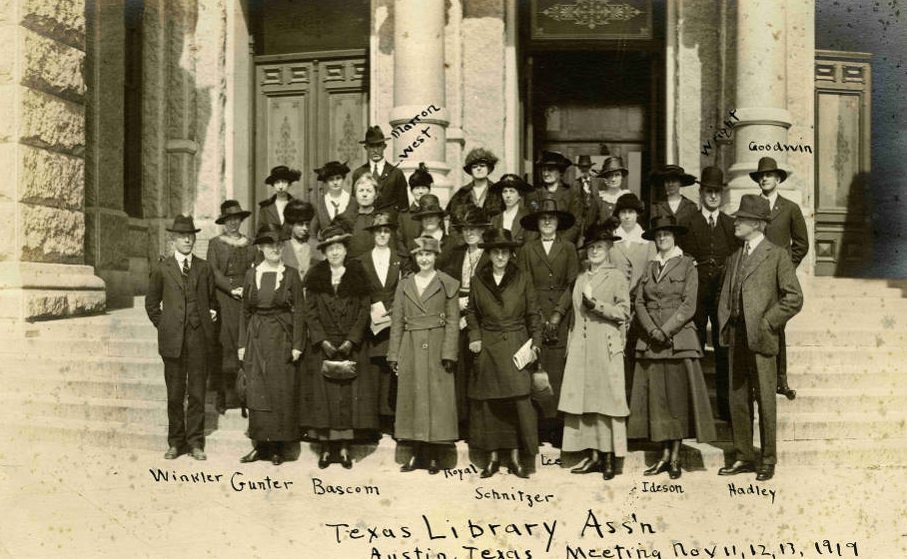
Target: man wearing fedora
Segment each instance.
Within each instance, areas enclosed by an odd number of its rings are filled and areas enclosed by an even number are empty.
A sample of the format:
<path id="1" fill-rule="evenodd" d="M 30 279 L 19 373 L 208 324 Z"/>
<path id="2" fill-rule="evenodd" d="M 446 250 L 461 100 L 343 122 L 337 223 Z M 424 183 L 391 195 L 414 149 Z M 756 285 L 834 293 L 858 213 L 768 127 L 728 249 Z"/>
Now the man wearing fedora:
<path id="1" fill-rule="evenodd" d="M 773 243 L 788 251 L 795 269 L 808 253 L 809 243 L 806 224 L 800 208 L 796 203 L 779 195 L 777 191 L 778 185 L 786 180 L 789 172 L 778 167 L 777 163 L 773 158 L 764 157 L 759 160 L 757 169 L 749 175 L 760 187 L 762 197 L 768 201 L 771 213 L 771 218 L 766 228 L 765 235 Z M 797 393 L 788 386 L 787 377 L 786 342 L 783 329 L 780 333 L 780 350 L 778 354 L 778 376 L 777 393 L 784 395 L 787 399 L 793 400 Z"/>
<path id="2" fill-rule="evenodd" d="M 663 187 L 665 199 L 653 206 L 652 217 L 660 215 L 673 215 L 679 224 L 687 224 L 689 219 L 699 211 L 695 203 L 681 194 L 681 188 L 696 183 L 696 177 L 685 172 L 684 168 L 678 165 L 667 165 L 652 173 L 650 181 L 653 188 Z"/>
<path id="3" fill-rule="evenodd" d="M 688 233 L 680 238 L 682 247 L 696 262 L 699 277 L 696 312 L 694 320 L 703 349 L 707 338 L 707 325 L 711 323 L 712 343 L 714 350 L 718 415 L 725 420 L 731 419 L 728 404 L 728 381 L 729 377 L 727 348 L 720 343 L 718 332 L 718 319 L 717 310 L 722 278 L 726 259 L 743 243 L 734 236 L 734 220 L 720 209 L 723 191 L 727 187 L 720 168 L 710 166 L 703 169 L 702 177 L 699 181 L 701 209 L 687 221 Z"/>
<path id="4" fill-rule="evenodd" d="M 777 381 L 777 355 L 779 351 L 780 333 L 786 323 L 802 309 L 803 297 L 792 263 L 785 248 L 774 245 L 764 234 L 772 215 L 767 200 L 760 196 L 748 194 L 741 198 L 739 210 L 734 215 L 735 236 L 745 243 L 728 258 L 721 290 L 718 309 L 719 328 L 721 344 L 729 347 L 730 367 L 730 384 L 729 399 L 735 459 L 732 465 L 719 469 L 719 475 L 725 476 L 756 471 L 758 482 L 773 478 L 777 461 L 776 440 L 777 422 L 775 392 Z M 759 424 L 762 459 L 757 471 L 753 443 L 753 397 L 759 409 Z"/>
<path id="5" fill-rule="evenodd" d="M 152 267 L 145 303 L 147 315 L 158 331 L 159 353 L 163 359 L 168 405 L 168 448 L 164 459 L 175 459 L 188 447 L 189 455 L 196 460 L 205 460 L 204 444 L 205 394 L 207 372 L 206 367 L 209 350 L 215 343 L 215 327 L 218 305 L 215 295 L 215 281 L 208 263 L 192 254 L 198 231 L 191 216 L 178 215 L 169 229 L 175 252 Z M 188 405 L 185 410 L 183 404 L 188 393 Z"/>
<path id="6" fill-rule="evenodd" d="M 534 165 L 540 175 L 542 184 L 538 186 L 535 191 L 527 195 L 526 203 L 531 212 L 537 210 L 540 206 L 540 200 L 545 197 L 553 198 L 556 202 L 559 210 L 569 213 L 574 217 L 574 223 L 568 228 L 558 233 L 560 237 L 575 244 L 579 236 L 579 228 L 575 221 L 582 217 L 582 200 L 580 194 L 563 182 L 563 174 L 573 163 L 561 153 L 556 151 L 543 151 Z"/>
<path id="7" fill-rule="evenodd" d="M 297 270 L 300 280 L 304 280 L 312 262 L 319 259 L 310 230 L 313 219 L 316 215 L 314 207 L 308 202 L 298 199 L 294 199 L 289 202 L 284 211 L 284 221 L 289 234 L 289 240 L 283 244 L 281 257 L 283 264 Z"/>
<path id="8" fill-rule="evenodd" d="M 301 178 L 301 172 L 282 165 L 273 168 L 264 182 L 273 188 L 274 194 L 269 198 L 259 202 L 258 227 L 269 222 L 279 226 L 283 225 L 283 215 L 285 207 L 293 197 L 289 192 L 290 186 Z"/>
<path id="9" fill-rule="evenodd" d="M 374 176 L 378 183 L 377 199 L 375 205 L 376 210 L 392 207 L 398 211 L 406 209 L 409 204 L 407 193 L 407 182 L 402 170 L 385 159 L 384 153 L 387 147 L 386 138 L 380 126 L 375 125 L 368 128 L 365 135 L 365 140 L 358 142 L 364 145 L 368 159 L 366 163 L 354 170 L 352 180 L 354 186 L 361 175 L 369 171 Z"/>

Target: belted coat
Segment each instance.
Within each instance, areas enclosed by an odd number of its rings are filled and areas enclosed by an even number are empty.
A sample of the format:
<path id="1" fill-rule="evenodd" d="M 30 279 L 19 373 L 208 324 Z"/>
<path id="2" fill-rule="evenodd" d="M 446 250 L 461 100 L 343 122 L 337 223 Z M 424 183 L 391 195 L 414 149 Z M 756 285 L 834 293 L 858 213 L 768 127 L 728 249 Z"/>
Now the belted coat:
<path id="1" fill-rule="evenodd" d="M 693 318 L 695 314 L 698 285 L 698 277 L 694 260 L 686 255 L 668 259 L 662 274 L 658 274 L 658 262 L 653 260 L 648 262 L 636 293 L 635 303 L 636 319 L 639 326 L 639 337 L 636 348 L 636 358 L 653 359 L 674 359 L 679 352 L 689 358 L 692 351 L 697 357 L 701 357 L 701 348 Z M 658 344 L 653 341 L 649 333 L 656 328 L 660 328 L 670 340 L 670 344 Z"/>

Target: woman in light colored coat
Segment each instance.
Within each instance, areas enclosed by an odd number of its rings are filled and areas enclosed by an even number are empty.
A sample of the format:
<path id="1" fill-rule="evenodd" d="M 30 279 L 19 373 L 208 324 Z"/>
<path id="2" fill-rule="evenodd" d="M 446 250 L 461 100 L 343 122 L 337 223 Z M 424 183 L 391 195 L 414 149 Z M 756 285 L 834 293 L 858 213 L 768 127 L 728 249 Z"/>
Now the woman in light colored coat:
<path id="1" fill-rule="evenodd" d="M 609 252 L 616 239 L 609 224 L 595 224 L 587 230 L 585 247 L 590 267 L 578 276 L 572 294 L 575 321 L 569 337 L 566 363 L 558 408 L 565 414 L 562 450 L 566 452 L 589 451 L 589 455 L 571 473 L 582 474 L 594 472 L 601 468 L 605 481 L 615 476 L 614 458 L 627 455 L 626 419 L 629 413 L 626 397 L 623 360 L 625 324 L 630 315 L 629 284 L 623 273 L 610 262 Z"/>
<path id="2" fill-rule="evenodd" d="M 459 283 L 443 272 L 435 271 L 435 261 L 440 251 L 440 243 L 432 237 L 417 237 L 413 255 L 419 270 L 400 281 L 394 297 L 391 328 L 387 357 L 388 365 L 398 374 L 398 385 L 396 407 L 395 438 L 413 442 L 413 454 L 409 461 L 400 468 L 405 473 L 426 465 L 430 474 L 436 474 L 440 471 L 437 444 L 454 442 L 458 437 L 458 419 L 455 389 L 455 373 L 458 350 L 459 316 L 458 295 Z"/>

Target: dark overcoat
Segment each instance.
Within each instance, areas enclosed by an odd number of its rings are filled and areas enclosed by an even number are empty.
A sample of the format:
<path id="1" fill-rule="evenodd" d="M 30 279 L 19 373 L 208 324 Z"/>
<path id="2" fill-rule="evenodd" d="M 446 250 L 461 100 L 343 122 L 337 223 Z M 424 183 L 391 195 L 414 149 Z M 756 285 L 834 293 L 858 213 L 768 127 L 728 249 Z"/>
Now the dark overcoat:
<path id="1" fill-rule="evenodd" d="M 693 216 L 700 211 L 696 203 L 684 196 L 681 196 L 681 201 L 676 212 L 672 211 L 666 199 L 655 204 L 651 213 L 651 218 L 661 215 L 673 215 L 676 219 L 678 224 L 686 225 Z"/>
<path id="2" fill-rule="evenodd" d="M 765 234 L 766 238 L 774 244 L 787 250 L 795 267 L 795 269 L 808 253 L 809 243 L 807 227 L 800 207 L 794 202 L 778 195 L 771 211 L 771 220 L 766 227 Z"/>
<path id="3" fill-rule="evenodd" d="M 508 264 L 500 285 L 495 284 L 491 262 L 481 268 L 474 279 L 471 289 L 466 314 L 470 342 L 481 341 L 483 346 L 469 380 L 469 398 L 479 400 L 487 400 L 530 395 L 531 380 L 528 370 L 518 370 L 513 363 L 513 356 L 527 340 L 532 339 L 533 346 L 540 347 L 542 342 L 541 319 L 536 294 L 529 277 L 512 262 Z"/>
<path id="4" fill-rule="evenodd" d="M 250 238 L 243 236 L 239 238 L 243 241 L 234 241 L 225 235 L 220 235 L 209 242 L 207 253 L 207 260 L 213 275 L 216 287 L 216 296 L 220 310 L 218 337 L 222 350 L 222 361 L 221 366 L 224 371 L 236 371 L 240 365 L 237 356 L 238 342 L 238 334 L 242 304 L 241 300 L 233 298 L 231 291 L 238 287 L 243 287 L 246 273 L 254 261 L 257 252 Z"/>
<path id="5" fill-rule="evenodd" d="M 327 227 L 333 220 L 327 206 L 324 192 L 320 192 L 313 202 L 315 213 L 310 224 L 310 235 L 315 238 L 321 230 Z M 358 207 L 355 197 L 351 194 L 348 204 L 341 214 L 351 207 Z"/>
<path id="6" fill-rule="evenodd" d="M 636 357 L 647 359 L 673 359 L 677 353 L 683 353 L 688 358 L 694 353 L 696 357 L 701 357 L 701 348 L 693 318 L 695 314 L 698 278 L 694 260 L 690 256 L 683 256 L 671 258 L 666 262 L 664 271 L 659 278 L 657 261 L 648 261 L 636 293 L 635 306 L 636 318 L 639 328 L 639 337 L 636 348 Z M 670 344 L 660 344 L 651 339 L 650 332 L 656 328 L 661 329 L 670 340 Z"/>
<path id="7" fill-rule="evenodd" d="M 275 194 L 259 203 L 259 208 L 258 217 L 256 225 L 259 229 L 263 224 L 273 224 L 278 226 L 282 226 L 283 222 L 275 202 L 277 195 Z M 288 194 L 288 202 L 293 199 L 293 196 Z"/>
<path id="8" fill-rule="evenodd" d="M 398 211 L 405 209 L 409 205 L 407 181 L 401 169 L 385 160 L 384 166 L 377 178 L 378 184 L 378 190 L 375 205 L 376 209 L 381 209 L 392 207 Z M 370 161 L 355 169 L 352 176 L 352 184 L 354 188 L 357 180 L 365 173 L 371 171 Z"/>
<path id="9" fill-rule="evenodd" d="M 473 191 L 474 181 L 471 181 L 460 188 L 451 196 L 446 209 L 448 215 L 453 220 L 458 217 L 464 215 L 469 207 L 478 207 L 473 196 Z M 486 191 L 486 195 L 481 208 L 485 212 L 486 216 L 491 217 L 503 211 L 504 205 L 501 197 L 500 192 L 491 190 L 489 181 L 489 186 Z"/>
<path id="10" fill-rule="evenodd" d="M 442 365 L 442 360 L 456 361 L 458 357 L 458 333 L 459 329 L 458 282 L 442 272 L 437 272 L 420 297 L 417 290 L 413 274 L 402 280 L 397 287 L 393 305 L 394 321 L 391 328 L 387 359 L 398 363 L 398 388 L 396 406 L 395 438 L 431 442 L 450 441 L 458 439 L 458 416 L 455 392 L 455 378 L 453 372 L 447 372 Z"/>
<path id="11" fill-rule="evenodd" d="M 395 250 L 391 248 L 390 261 L 386 278 L 379 278 L 371 251 L 362 254 L 358 259 L 362 266 L 368 283 L 369 303 L 373 304 L 381 302 L 388 311 L 392 311 L 395 294 L 401 273 L 401 262 Z M 369 357 L 384 357 L 387 352 L 387 345 L 389 334 L 389 329 L 382 330 L 378 335 L 372 334 L 371 329 L 367 327 L 365 337 L 367 341 Z"/>
<path id="12" fill-rule="evenodd" d="M 185 289 L 194 292 L 196 299 L 200 324 L 208 350 L 216 341 L 216 331 L 209 310 L 219 310 L 215 292 L 215 282 L 209 264 L 203 259 L 193 255 L 188 276 L 185 280 L 175 257 L 171 255 L 152 266 L 145 302 L 146 313 L 157 329 L 159 353 L 163 358 L 179 358 L 182 351 L 184 334 L 188 319 L 186 309 L 186 300 Z"/>
<path id="13" fill-rule="evenodd" d="M 524 230 L 520 222 L 521 218 L 531 213 L 521 201 L 518 207 L 516 215 L 510 229 L 512 237 L 515 241 L 524 242 L 538 236 L 538 232 Z M 504 228 L 503 215 L 503 209 L 502 212 L 495 216 L 491 220 L 492 228 Z"/>

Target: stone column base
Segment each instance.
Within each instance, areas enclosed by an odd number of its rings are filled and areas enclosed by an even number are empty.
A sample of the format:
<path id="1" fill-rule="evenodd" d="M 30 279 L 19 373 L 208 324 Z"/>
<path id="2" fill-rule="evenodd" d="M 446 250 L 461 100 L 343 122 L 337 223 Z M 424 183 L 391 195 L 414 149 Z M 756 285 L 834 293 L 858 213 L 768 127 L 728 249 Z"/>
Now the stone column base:
<path id="1" fill-rule="evenodd" d="M 22 319 L 29 321 L 64 318 L 81 315 L 101 313 L 106 310 L 106 294 L 104 281 L 95 275 L 92 266 L 21 262 L 0 264 L 0 318 Z"/>

